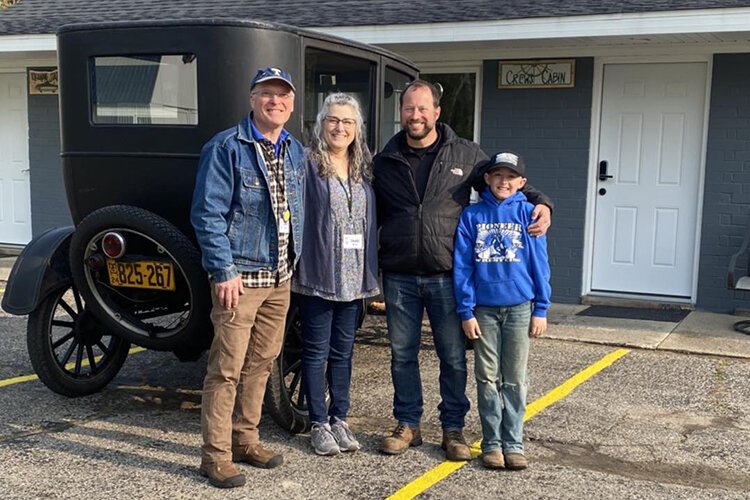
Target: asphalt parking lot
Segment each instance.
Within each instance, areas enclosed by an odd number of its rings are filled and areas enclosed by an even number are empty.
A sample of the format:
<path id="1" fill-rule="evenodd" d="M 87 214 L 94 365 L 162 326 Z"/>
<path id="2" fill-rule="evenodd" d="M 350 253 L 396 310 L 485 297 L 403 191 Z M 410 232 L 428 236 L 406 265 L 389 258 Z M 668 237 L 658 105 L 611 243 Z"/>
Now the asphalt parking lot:
<path id="1" fill-rule="evenodd" d="M 4 347 L 0 353 L 0 498 L 286 498 L 405 498 L 422 491 L 420 498 L 465 498 L 491 495 L 504 498 L 749 498 L 750 489 L 750 360 L 634 349 L 627 351 L 610 346 L 546 339 L 535 340 L 531 352 L 529 401 L 534 413 L 526 423 L 526 447 L 531 467 L 523 472 L 486 471 L 476 459 L 462 466 L 444 462 L 437 416 L 437 362 L 426 328 L 423 339 L 422 370 L 425 389 L 424 445 L 395 458 L 376 452 L 380 439 L 393 428 L 388 348 L 383 317 L 368 317 L 356 344 L 350 423 L 363 445 L 363 451 L 332 457 L 316 457 L 310 450 L 307 435 L 290 435 L 265 418 L 261 430 L 264 443 L 285 454 L 284 466 L 268 471 L 241 466 L 248 475 L 247 486 L 229 491 L 213 489 L 198 474 L 200 435 L 200 388 L 206 360 L 180 364 L 172 354 L 145 351 L 131 355 L 115 381 L 99 394 L 73 400 L 54 394 L 38 381 L 17 378 L 32 373 L 25 345 L 26 318 L 1 316 L 0 327 Z M 473 406 L 466 426 L 473 441 L 481 437 L 472 380 L 468 390 Z"/>

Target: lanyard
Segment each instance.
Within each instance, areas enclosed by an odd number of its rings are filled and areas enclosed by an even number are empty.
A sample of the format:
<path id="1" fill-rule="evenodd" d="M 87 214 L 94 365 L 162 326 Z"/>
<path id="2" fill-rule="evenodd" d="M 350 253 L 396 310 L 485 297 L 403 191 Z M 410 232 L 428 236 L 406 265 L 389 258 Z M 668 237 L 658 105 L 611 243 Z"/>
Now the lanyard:
<path id="1" fill-rule="evenodd" d="M 348 189 L 341 178 L 337 174 L 336 177 L 344 192 L 347 200 L 350 221 L 352 218 L 353 192 L 351 182 L 351 176 L 348 176 L 347 179 Z"/>

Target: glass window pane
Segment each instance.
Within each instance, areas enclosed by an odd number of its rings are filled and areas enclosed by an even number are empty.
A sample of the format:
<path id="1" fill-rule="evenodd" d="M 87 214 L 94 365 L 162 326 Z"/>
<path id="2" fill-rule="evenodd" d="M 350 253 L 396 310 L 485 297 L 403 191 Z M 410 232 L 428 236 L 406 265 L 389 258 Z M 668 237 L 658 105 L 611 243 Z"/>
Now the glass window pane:
<path id="1" fill-rule="evenodd" d="M 474 139 L 474 125 L 476 78 L 476 73 L 452 73 L 442 74 L 432 73 L 426 74 L 422 73 L 419 77 L 432 83 L 440 83 L 443 88 L 443 94 L 440 102 L 441 108 L 440 121 L 446 123 L 461 137 L 472 140 Z"/>
<path id="2" fill-rule="evenodd" d="M 142 55 L 103 57 L 95 57 L 93 63 L 93 122 L 99 124 L 194 125 L 198 123 L 197 84 L 197 66 L 195 54 L 182 55 Z"/>
<path id="3" fill-rule="evenodd" d="M 316 118 L 325 98 L 331 93 L 338 92 L 344 92 L 355 95 L 361 104 L 366 131 L 368 146 L 373 147 L 373 134 L 368 125 L 372 115 L 373 89 L 375 63 L 365 60 L 341 54 L 308 47 L 305 53 L 305 81 L 303 141 L 309 143 Z"/>
<path id="4" fill-rule="evenodd" d="M 380 143 L 377 150 L 381 150 L 392 136 L 401 130 L 400 119 L 400 97 L 405 87 L 413 79 L 407 75 L 386 66 L 385 75 L 384 93 L 380 135 Z"/>

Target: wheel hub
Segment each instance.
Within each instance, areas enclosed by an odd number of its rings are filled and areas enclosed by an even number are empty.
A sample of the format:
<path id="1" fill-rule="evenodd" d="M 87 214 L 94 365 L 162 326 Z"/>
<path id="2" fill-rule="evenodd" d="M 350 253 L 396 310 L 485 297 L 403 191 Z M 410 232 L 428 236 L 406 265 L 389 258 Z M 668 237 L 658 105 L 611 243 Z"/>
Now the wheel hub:
<path id="1" fill-rule="evenodd" d="M 102 325 L 94 317 L 88 310 L 83 310 L 78 316 L 75 321 L 75 335 L 77 341 L 84 345 L 94 345 L 102 339 L 103 335 Z"/>

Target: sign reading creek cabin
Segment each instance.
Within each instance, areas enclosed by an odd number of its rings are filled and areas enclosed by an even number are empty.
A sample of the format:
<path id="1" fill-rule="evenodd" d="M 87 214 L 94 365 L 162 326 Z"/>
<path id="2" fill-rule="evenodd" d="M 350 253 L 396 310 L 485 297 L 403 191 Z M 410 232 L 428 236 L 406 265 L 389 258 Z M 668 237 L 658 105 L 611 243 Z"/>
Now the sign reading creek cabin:
<path id="1" fill-rule="evenodd" d="M 512 89 L 529 88 L 570 88 L 575 86 L 575 59 L 549 59 L 547 60 L 515 60 L 498 62 L 498 88 Z"/>

